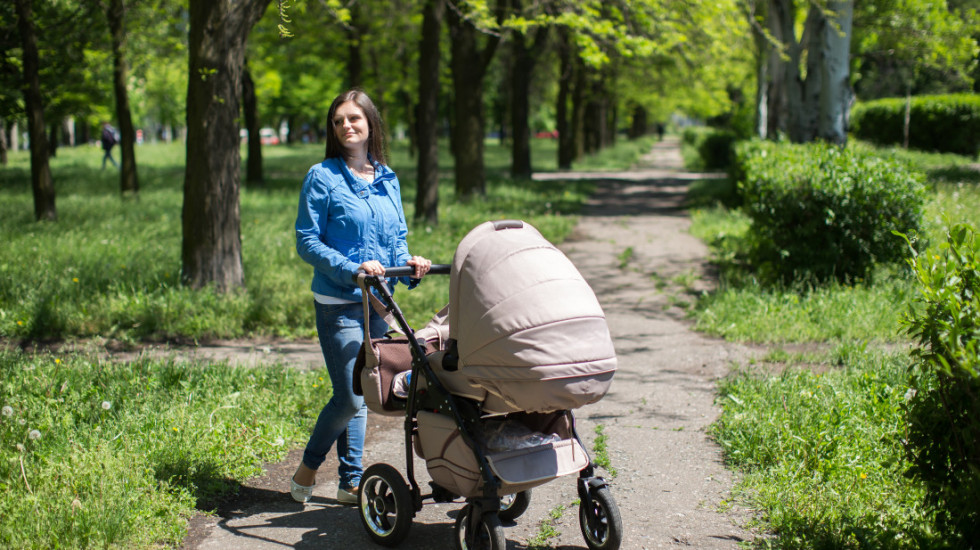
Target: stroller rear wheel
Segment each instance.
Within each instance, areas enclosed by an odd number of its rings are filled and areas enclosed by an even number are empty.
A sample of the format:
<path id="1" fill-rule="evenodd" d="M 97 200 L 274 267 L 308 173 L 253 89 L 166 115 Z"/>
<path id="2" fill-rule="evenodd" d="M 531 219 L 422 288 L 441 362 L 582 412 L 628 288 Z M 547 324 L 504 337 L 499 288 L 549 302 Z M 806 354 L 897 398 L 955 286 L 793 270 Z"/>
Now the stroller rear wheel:
<path id="1" fill-rule="evenodd" d="M 473 512 L 472 504 L 467 504 L 458 514 L 455 523 L 454 549 L 459 550 L 506 550 L 506 541 L 500 519 L 495 511 L 482 514 L 478 522 L 477 526 L 473 527 L 470 516 Z"/>
<path id="2" fill-rule="evenodd" d="M 502 522 L 508 522 L 516 520 L 519 517 L 527 510 L 530 503 L 531 491 L 529 488 L 528 490 L 504 496 L 500 498 L 500 507 L 498 516 Z"/>
<path id="3" fill-rule="evenodd" d="M 378 544 L 391 547 L 399 544 L 407 535 L 412 523 L 413 514 L 411 492 L 398 470 L 387 464 L 374 464 L 364 472 L 359 486 L 358 501 L 362 523 L 371 538 Z"/>
<path id="4" fill-rule="evenodd" d="M 582 533 L 590 550 L 615 550 L 619 548 L 622 538 L 622 522 L 619 510 L 608 487 L 589 488 L 589 495 L 591 499 L 591 506 L 584 501 L 580 505 L 579 513 L 580 525 Z"/>

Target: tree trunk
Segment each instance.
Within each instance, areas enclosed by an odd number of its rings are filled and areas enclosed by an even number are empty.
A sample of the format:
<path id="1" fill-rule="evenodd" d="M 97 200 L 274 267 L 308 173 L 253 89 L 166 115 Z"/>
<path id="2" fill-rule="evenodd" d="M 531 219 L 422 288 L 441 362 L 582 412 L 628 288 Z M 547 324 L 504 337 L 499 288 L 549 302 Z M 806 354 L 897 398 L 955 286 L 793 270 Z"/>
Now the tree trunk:
<path id="1" fill-rule="evenodd" d="M 246 62 L 245 66 L 242 72 L 242 83 L 243 111 L 247 134 L 246 182 L 253 183 L 261 183 L 263 179 L 263 164 L 260 129 L 257 112 L 257 101 L 254 83 L 252 79 Z"/>
<path id="2" fill-rule="evenodd" d="M 448 21 L 452 41 L 451 56 L 451 67 L 453 76 L 455 125 L 453 134 L 455 161 L 455 183 L 457 199 L 467 201 L 486 194 L 486 180 L 484 160 L 484 138 L 485 118 L 483 106 L 483 80 L 500 38 L 498 34 L 489 36 L 483 49 L 479 49 L 477 43 L 477 30 L 472 23 L 461 16 L 458 6 L 448 10 Z"/>
<path id="3" fill-rule="evenodd" d="M 352 2 L 349 9 L 350 21 L 347 30 L 347 45 L 348 49 L 347 64 L 347 69 L 349 81 L 349 88 L 360 88 L 363 84 L 363 66 L 361 42 L 360 13 L 360 9 L 357 2 Z M 379 101 L 384 95 L 375 94 Z"/>
<path id="4" fill-rule="evenodd" d="M 571 169 L 575 154 L 574 139 L 568 106 L 572 92 L 571 88 L 574 81 L 575 65 L 572 60 L 573 52 L 568 29 L 560 26 L 559 33 L 559 58 L 560 67 L 556 111 L 558 138 L 558 170 L 567 170 Z"/>
<path id="5" fill-rule="evenodd" d="M 240 111 L 242 73 L 247 35 L 272 0 L 191 0 L 189 6 L 190 23 L 188 92 L 186 105 L 187 119 L 186 163 L 182 217 L 182 281 L 193 288 L 202 288 L 211 285 L 219 292 L 229 291 L 244 285 L 240 229 L 239 195 L 241 179 L 238 118 Z"/>
<path id="6" fill-rule="evenodd" d="M 120 134 L 121 167 L 120 174 L 120 189 L 122 194 L 137 194 L 139 190 L 137 169 L 134 150 L 136 139 L 128 98 L 126 83 L 127 67 L 125 57 L 125 6 L 123 0 L 110 0 L 106 11 L 111 37 L 113 60 L 113 85 L 115 96 L 116 113 Z"/>
<path id="7" fill-rule="evenodd" d="M 528 46 L 526 37 L 519 32 L 514 35 L 511 77 L 511 117 L 512 145 L 512 160 L 511 175 L 516 178 L 531 178 L 533 171 L 531 156 L 529 119 L 530 113 L 530 91 L 531 79 L 538 55 L 547 37 L 548 26 L 540 26 L 535 31 L 532 42 Z M 514 11 L 519 11 L 520 7 L 518 2 Z"/>
<path id="8" fill-rule="evenodd" d="M 574 85 L 572 95 L 572 108 L 571 125 L 573 156 L 573 161 L 582 158 L 586 152 L 585 137 L 587 90 L 587 75 L 584 61 L 575 53 L 572 60 L 575 65 L 574 76 Z"/>
<path id="9" fill-rule="evenodd" d="M 438 152 L 439 116 L 438 101 L 440 86 L 440 37 L 445 8 L 445 0 L 428 0 L 424 7 L 422 29 L 419 50 L 419 101 L 416 125 L 416 132 L 418 144 L 417 183 L 418 187 L 417 191 L 414 218 L 433 225 L 438 223 L 439 182 L 438 173 Z"/>
<path id="10" fill-rule="evenodd" d="M 6 166 L 8 163 L 8 153 L 7 130 L 6 122 L 2 119 L 0 119 L 0 166 Z"/>
<path id="11" fill-rule="evenodd" d="M 850 84 L 849 60 L 851 32 L 853 17 L 853 0 L 833 0 L 826 3 L 831 15 L 829 20 L 826 15 L 822 16 L 821 39 L 821 57 L 820 78 L 821 90 L 819 104 L 819 117 L 817 123 L 817 137 L 834 144 L 845 145 L 847 140 L 846 128 L 852 96 Z"/>
<path id="12" fill-rule="evenodd" d="M 47 138 L 45 128 L 39 73 L 39 57 L 37 45 L 37 37 L 33 21 L 31 0 L 15 0 L 15 8 L 17 12 L 19 32 L 22 40 L 25 108 L 28 122 L 28 133 L 30 137 L 31 176 L 35 210 L 35 219 L 55 221 L 57 217 L 55 202 L 55 191 L 49 163 Z"/>

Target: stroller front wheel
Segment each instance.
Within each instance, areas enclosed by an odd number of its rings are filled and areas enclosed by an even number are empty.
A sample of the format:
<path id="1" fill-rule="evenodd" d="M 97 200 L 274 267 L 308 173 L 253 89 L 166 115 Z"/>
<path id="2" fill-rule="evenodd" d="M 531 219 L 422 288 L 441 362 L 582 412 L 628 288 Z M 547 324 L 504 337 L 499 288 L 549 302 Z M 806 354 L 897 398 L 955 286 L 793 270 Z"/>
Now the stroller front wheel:
<path id="1" fill-rule="evenodd" d="M 458 514 L 455 523 L 455 530 L 454 546 L 455 550 L 506 550 L 506 541 L 500 519 L 495 511 L 482 514 L 474 528 L 470 516 L 473 512 L 473 505 L 467 504 Z"/>
<path id="2" fill-rule="evenodd" d="M 584 501 L 580 504 L 579 515 L 581 531 L 590 550 L 617 550 L 621 545 L 623 527 L 620 512 L 608 487 L 589 488 L 589 495 L 591 499 L 591 506 Z"/>
<path id="3" fill-rule="evenodd" d="M 364 472 L 359 486 L 358 503 L 362 523 L 372 540 L 381 545 L 390 547 L 399 544 L 407 535 L 412 523 L 413 514 L 411 492 L 398 470 L 387 464 L 376 464 L 371 466 Z"/>

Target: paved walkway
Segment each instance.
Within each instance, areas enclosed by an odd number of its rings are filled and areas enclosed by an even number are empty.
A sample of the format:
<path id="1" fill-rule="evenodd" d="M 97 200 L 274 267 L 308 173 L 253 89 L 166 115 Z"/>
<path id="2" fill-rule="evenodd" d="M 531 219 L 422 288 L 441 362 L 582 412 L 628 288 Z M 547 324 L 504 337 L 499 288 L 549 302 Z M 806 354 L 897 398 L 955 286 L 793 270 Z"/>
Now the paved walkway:
<path id="1" fill-rule="evenodd" d="M 737 509 L 723 507 L 733 480 L 722 464 L 719 449 L 704 432 L 720 412 L 714 404 L 716 379 L 727 374 L 733 364 L 746 360 L 754 351 L 694 333 L 679 302 L 693 300 L 689 293 L 708 287 L 705 245 L 687 233 L 689 221 L 681 206 L 689 181 L 706 176 L 683 172 L 676 140 L 659 143 L 637 169 L 621 174 L 541 174 L 540 179 L 589 177 L 599 180 L 599 191 L 587 206 L 572 236 L 561 247 L 597 291 L 617 347 L 619 368 L 610 393 L 598 403 L 575 411 L 580 433 L 590 448 L 601 425 L 615 477 L 605 473 L 622 514 L 625 533 L 623 550 L 683 547 L 733 549 L 752 536 L 740 527 L 746 516 Z M 296 450 L 285 462 L 268 466 L 267 474 L 243 487 L 238 499 L 221 508 L 220 515 L 193 518 L 185 549 L 366 548 L 372 545 L 359 521 L 357 510 L 334 502 L 336 461 L 329 456 L 312 502 L 304 507 L 291 501 L 285 489 L 300 454 Z M 556 549 L 586 548 L 580 531 L 574 478 L 562 478 L 535 489 L 528 512 L 505 529 L 509 549 L 523 549 L 540 532 L 542 522 L 551 523 L 558 534 L 545 543 Z M 399 549 L 442 549 L 451 547 L 454 518 L 461 504 L 426 505 L 414 521 L 408 536 Z M 382 461 L 405 471 L 405 459 L 401 420 L 370 415 L 365 466 Z M 253 345 L 246 356 L 276 358 L 280 349 Z M 423 466 L 416 460 L 416 477 L 424 486 L 428 478 Z M 297 357 L 316 358 L 318 351 L 289 349 Z M 212 356 L 226 357 L 218 348 Z"/>

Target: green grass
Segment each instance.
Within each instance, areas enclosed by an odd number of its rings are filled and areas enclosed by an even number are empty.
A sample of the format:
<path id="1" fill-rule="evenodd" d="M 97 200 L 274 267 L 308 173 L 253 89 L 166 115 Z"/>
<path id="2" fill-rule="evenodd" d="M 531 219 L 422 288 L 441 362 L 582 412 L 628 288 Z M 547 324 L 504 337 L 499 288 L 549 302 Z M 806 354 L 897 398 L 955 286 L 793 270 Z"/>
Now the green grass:
<path id="1" fill-rule="evenodd" d="M 771 351 L 762 359 L 769 370 L 744 369 L 720 383 L 722 414 L 710 431 L 723 448 L 729 465 L 741 472 L 735 492 L 747 507 L 758 511 L 756 528 L 772 536 L 759 537 L 751 547 L 786 549 L 902 549 L 942 547 L 923 504 L 925 490 L 905 476 L 904 447 L 909 358 L 905 352 L 883 352 L 910 344 L 898 321 L 917 292 L 906 266 L 878 269 L 871 281 L 858 281 L 856 285 L 830 284 L 761 285 L 754 277 L 745 250 L 749 220 L 739 209 L 733 185 L 727 180 L 708 180 L 692 184 L 687 202 L 692 210 L 692 233 L 708 243 L 721 276 L 717 290 L 702 295 L 692 313 L 698 330 L 736 341 L 769 344 Z M 906 162 L 927 174 L 931 191 L 922 238 L 928 246 L 936 246 L 949 223 L 980 222 L 980 173 L 970 166 L 972 158 L 882 148 L 878 153 Z M 787 353 L 783 344 L 824 343 L 809 349 L 834 348 L 834 352 Z"/>
<path id="2" fill-rule="evenodd" d="M 293 226 L 300 185 L 308 167 L 322 159 L 322 145 L 267 147 L 263 150 L 266 182 L 244 186 L 241 196 L 241 222 L 245 291 L 226 295 L 187 289 L 179 284 L 184 149 L 180 144 L 148 144 L 136 148 L 141 188 L 138 201 L 120 198 L 117 171 L 100 169 L 101 155 L 97 147 L 61 148 L 51 163 L 57 194 L 58 223 L 34 223 L 27 153 L 11 153 L 9 166 L 0 171 L 0 312 L 0 337 L 22 340 L 105 338 L 127 342 L 268 336 L 305 339 L 315 335 L 309 287 L 312 270 L 295 253 Z M 509 148 L 488 140 L 486 160 L 489 194 L 483 199 L 460 205 L 454 198 L 451 162 L 441 167 L 439 226 L 411 224 L 409 238 L 411 252 L 448 264 L 457 243 L 474 226 L 491 219 L 516 218 L 531 222 L 552 242 L 560 242 L 576 223 L 575 215 L 592 187 L 585 181 L 515 182 L 509 179 Z M 448 301 L 448 278 L 434 278 L 410 293 L 403 290 L 395 295 L 413 325 L 421 324 Z M 650 140 L 627 142 L 582 161 L 582 169 L 625 169 L 649 148 Z M 406 213 L 411 218 L 414 212 L 415 162 L 403 144 L 394 144 L 391 163 L 400 176 Z M 554 170 L 555 140 L 534 140 L 535 163 L 543 170 Z"/>
<path id="3" fill-rule="evenodd" d="M 55 355 L 0 351 L 0 492 L 0 548 L 30 548 L 153 547 L 177 545 L 186 533 L 186 519 L 200 509 L 209 509 L 217 498 L 235 490 L 242 480 L 260 473 L 260 464 L 283 459 L 287 450 L 304 439 L 324 399 L 325 371 L 300 372 L 281 366 L 259 369 L 234 368 L 221 364 L 191 364 L 167 360 L 142 360 L 121 364 L 79 355 Z"/>
<path id="4" fill-rule="evenodd" d="M 790 366 L 777 375 L 745 370 L 721 383 L 722 417 L 711 428 L 712 436 L 722 445 L 727 461 L 742 472 L 737 492 L 761 512 L 764 527 L 776 537 L 757 541 L 756 547 L 787 549 L 835 548 L 913 549 L 933 546 L 939 542 L 934 539 L 921 503 L 924 491 L 904 476 L 902 441 L 905 433 L 902 409 L 908 387 L 906 381 L 907 356 L 842 347 L 831 361 L 844 366 L 822 373 Z"/>
<path id="5" fill-rule="evenodd" d="M 4 351 L 0 348 L 0 548 L 177 547 L 186 533 L 186 519 L 198 511 L 211 509 L 265 463 L 282 460 L 289 449 L 304 441 L 320 407 L 331 395 L 326 371 L 299 372 L 281 365 L 259 369 L 169 360 L 109 361 L 81 354 L 58 355 Z M 120 198 L 117 171 L 100 171 L 101 152 L 95 147 L 62 148 L 51 162 L 57 193 L 58 223 L 34 223 L 27 153 L 14 152 L 0 174 L 0 338 L 28 343 L 56 339 L 99 338 L 138 344 L 146 340 L 252 336 L 312 337 L 315 333 L 309 288 L 311 271 L 296 255 L 292 229 L 301 181 L 308 167 L 320 160 L 323 146 L 267 147 L 264 151 L 266 181 L 242 188 L 241 207 L 246 289 L 227 295 L 185 289 L 178 283 L 184 149 L 178 144 L 137 147 L 141 189 L 138 200 Z M 576 223 L 575 213 L 592 188 L 588 182 L 512 182 L 507 175 L 509 149 L 487 142 L 488 196 L 466 205 L 454 202 L 450 165 L 442 167 L 439 227 L 412 224 L 408 240 L 413 252 L 448 264 L 458 241 L 474 226 L 490 219 L 521 218 L 535 225 L 547 238 L 559 243 Z M 416 327 L 447 303 L 448 277 L 433 277 L 411 292 L 399 291 L 396 298 Z M 625 169 L 650 146 L 629 141 L 581 162 L 583 170 Z M 404 147 L 395 145 L 391 163 L 400 175 L 407 215 L 413 216 L 414 164 Z M 554 142 L 536 140 L 535 155 L 544 170 L 554 170 Z"/>

